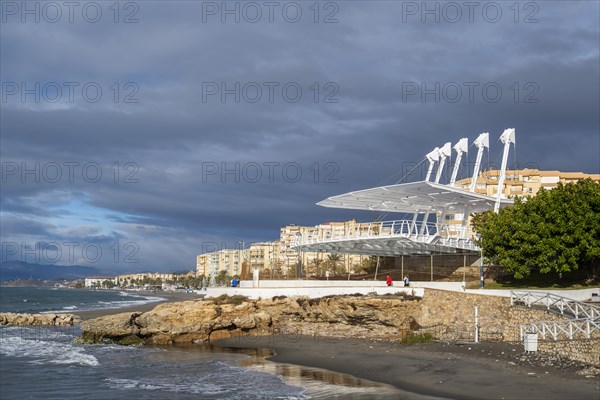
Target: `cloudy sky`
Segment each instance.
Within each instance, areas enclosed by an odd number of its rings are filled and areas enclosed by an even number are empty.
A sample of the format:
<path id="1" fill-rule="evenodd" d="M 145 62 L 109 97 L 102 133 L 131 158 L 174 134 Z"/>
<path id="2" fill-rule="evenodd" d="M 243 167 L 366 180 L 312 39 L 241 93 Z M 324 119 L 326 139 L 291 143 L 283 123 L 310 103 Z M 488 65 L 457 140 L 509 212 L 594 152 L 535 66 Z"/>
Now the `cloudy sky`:
<path id="1" fill-rule="evenodd" d="M 505 128 L 516 127 L 517 145 L 509 160 L 512 166 L 600 173 L 599 3 L 595 1 L 465 2 L 343 1 L 252 2 L 152 1 L 120 2 L 117 8 L 112 0 L 91 2 L 2 2 L 0 155 L 2 163 L 1 218 L 2 261 L 16 259 L 30 262 L 93 265 L 116 271 L 165 271 L 193 269 L 197 253 L 220 246 L 276 239 L 282 224 L 311 224 L 347 218 L 373 220 L 375 214 L 320 208 L 314 203 L 332 195 L 398 181 L 434 147 L 490 131 L 491 149 L 486 162 L 499 164 L 502 149 L 497 139 Z M 419 169 L 405 180 L 417 180 L 424 171 Z"/>

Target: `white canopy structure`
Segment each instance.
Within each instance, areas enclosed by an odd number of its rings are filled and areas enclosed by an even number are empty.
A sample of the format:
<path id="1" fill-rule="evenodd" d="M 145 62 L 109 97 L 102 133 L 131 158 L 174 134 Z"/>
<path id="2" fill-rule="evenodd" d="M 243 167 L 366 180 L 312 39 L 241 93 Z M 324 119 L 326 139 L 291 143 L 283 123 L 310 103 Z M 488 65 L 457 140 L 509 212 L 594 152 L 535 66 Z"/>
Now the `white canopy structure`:
<path id="1" fill-rule="evenodd" d="M 407 213 L 412 213 L 444 211 L 461 212 L 467 209 L 471 212 L 479 212 L 493 209 L 496 199 L 486 195 L 466 191 L 456 187 L 425 181 L 378 187 L 348 193 L 331 197 L 317 203 L 319 206 L 334 208 L 390 212 Z M 512 200 L 506 199 L 501 199 L 501 206 L 512 204 Z"/>
<path id="2" fill-rule="evenodd" d="M 513 203 L 511 199 L 502 198 L 501 193 L 510 143 L 515 144 L 515 129 L 506 129 L 501 138 L 504 145 L 503 162 L 497 195 L 493 197 L 475 192 L 475 183 L 471 184 L 469 191 L 454 186 L 458 166 L 455 164 L 449 185 L 439 183 L 446 159 L 451 156 L 451 143 L 446 143 L 442 148 L 436 148 L 425 157 L 429 162 L 426 180 L 417 182 L 404 183 L 361 190 L 333 196 L 321 201 L 317 204 L 324 207 L 397 213 L 412 214 L 412 219 L 383 221 L 359 224 L 359 227 L 346 232 L 332 231 L 325 235 L 322 230 L 308 231 L 297 237 L 293 247 L 301 251 L 317 252 L 319 251 L 386 256 L 395 256 L 415 254 L 444 254 L 480 250 L 475 244 L 467 226 L 469 213 L 498 209 Z M 483 150 L 489 147 L 489 133 L 482 133 L 473 144 L 479 148 L 472 179 L 477 179 Z M 467 152 L 468 140 L 464 137 L 453 147 L 457 152 L 457 165 L 461 160 L 462 154 Z M 430 182 L 434 164 L 439 161 L 435 182 Z M 449 214 L 453 215 L 451 224 L 447 222 L 445 217 Z M 434 222 L 429 220 L 432 214 L 436 217 Z M 462 221 L 456 224 L 457 217 Z"/>

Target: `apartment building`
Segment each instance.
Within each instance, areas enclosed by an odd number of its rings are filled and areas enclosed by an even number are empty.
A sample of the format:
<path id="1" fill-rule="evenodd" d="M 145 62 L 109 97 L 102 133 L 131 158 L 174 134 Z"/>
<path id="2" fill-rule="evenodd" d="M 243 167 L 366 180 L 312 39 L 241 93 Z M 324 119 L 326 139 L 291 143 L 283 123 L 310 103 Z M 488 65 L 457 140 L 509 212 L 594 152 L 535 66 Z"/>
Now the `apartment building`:
<path id="1" fill-rule="evenodd" d="M 559 182 L 565 184 L 589 178 L 596 182 L 600 182 L 600 174 L 588 174 L 580 172 L 563 172 L 555 170 L 544 171 L 537 169 L 524 169 L 522 170 L 507 170 L 505 179 L 501 193 L 501 198 L 511 198 L 517 196 L 535 196 L 541 188 L 548 190 L 557 187 Z M 475 192 L 495 197 L 497 193 L 500 170 L 489 170 L 481 173 L 477 179 L 475 188 Z M 444 223 L 450 235 L 456 235 L 461 234 L 471 236 L 475 235 L 470 225 L 463 226 L 464 213 L 455 213 L 444 216 Z M 466 178 L 456 182 L 456 186 L 469 190 L 472 180 L 471 178 Z"/>
<path id="2" fill-rule="evenodd" d="M 224 270 L 231 276 L 242 274 L 242 263 L 247 258 L 248 250 L 234 249 L 222 249 L 214 252 L 201 254 L 197 256 L 197 269 L 196 271 L 198 275 L 215 276 L 221 271 Z"/>
<path id="3" fill-rule="evenodd" d="M 518 196 L 534 196 L 541 188 L 548 189 L 555 188 L 559 182 L 564 184 L 590 178 L 596 182 L 600 182 L 600 174 L 588 174 L 580 172 L 563 172 L 555 170 L 543 171 L 536 169 L 524 169 L 522 170 L 507 170 L 503 187 L 501 193 L 504 198 L 508 198 Z M 491 170 L 482 172 L 477 179 L 475 190 L 476 192 L 492 196 L 496 196 L 500 170 Z M 468 190 L 472 180 L 471 178 L 466 178 L 456 182 L 457 186 Z"/>
<path id="4" fill-rule="evenodd" d="M 259 270 L 272 269 L 279 267 L 281 258 L 281 243 L 277 240 L 272 242 L 268 242 L 252 243 L 247 251 L 248 257 L 247 262 L 250 270 L 259 269 Z"/>
<path id="5" fill-rule="evenodd" d="M 278 278 L 299 276 L 301 266 L 304 274 L 313 266 L 315 259 L 322 262 L 326 260 L 327 254 L 323 252 L 317 253 L 300 252 L 294 249 L 292 245 L 299 235 L 311 232 L 324 237 L 330 237 L 337 232 L 352 231 L 359 229 L 366 229 L 367 224 L 358 223 L 354 220 L 341 222 L 328 222 L 315 226 L 286 225 L 281 228 L 279 240 L 268 242 L 251 243 L 245 250 L 235 249 L 224 249 L 208 253 L 197 255 L 197 275 L 204 275 L 216 274 L 225 269 L 229 275 L 241 275 L 243 264 L 248 268 L 247 272 L 257 269 L 262 272 L 266 272 L 269 277 Z M 341 254 L 340 266 L 345 271 L 351 271 L 353 266 L 361 264 L 365 256 Z"/>
<path id="6" fill-rule="evenodd" d="M 111 282 L 112 284 L 116 284 L 116 278 L 112 277 L 91 276 L 93 277 L 88 277 L 84 279 L 84 285 L 86 288 L 97 287 L 101 287 L 103 286 L 105 282 Z"/>

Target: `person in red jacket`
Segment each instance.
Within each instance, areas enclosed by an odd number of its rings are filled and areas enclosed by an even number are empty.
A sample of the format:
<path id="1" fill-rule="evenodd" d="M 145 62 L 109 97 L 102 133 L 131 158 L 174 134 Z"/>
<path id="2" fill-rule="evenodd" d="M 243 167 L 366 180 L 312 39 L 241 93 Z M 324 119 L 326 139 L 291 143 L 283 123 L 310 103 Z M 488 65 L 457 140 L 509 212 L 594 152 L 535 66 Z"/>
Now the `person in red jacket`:
<path id="1" fill-rule="evenodd" d="M 392 279 L 390 275 L 387 275 L 386 280 L 387 287 L 388 286 L 392 286 Z"/>

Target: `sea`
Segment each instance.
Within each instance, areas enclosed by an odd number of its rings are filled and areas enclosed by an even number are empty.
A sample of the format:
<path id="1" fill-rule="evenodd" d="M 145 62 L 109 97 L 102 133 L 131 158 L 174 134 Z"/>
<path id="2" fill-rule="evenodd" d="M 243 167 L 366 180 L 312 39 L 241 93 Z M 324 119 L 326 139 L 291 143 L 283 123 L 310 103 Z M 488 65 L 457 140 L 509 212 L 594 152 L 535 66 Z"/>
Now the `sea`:
<path id="1" fill-rule="evenodd" d="M 228 349 L 210 345 L 152 347 L 124 346 L 106 344 L 82 345 L 73 342 L 80 333 L 79 327 L 16 327 L 0 326 L 0 399 L 78 399 L 139 399 L 249 399 L 427 399 L 428 397 L 402 391 L 391 386 L 325 370 L 271 362 L 264 358 L 272 354 L 269 349 Z M 108 308 L 116 309 L 162 300 L 158 295 L 147 296 L 142 294 L 120 291 L 50 288 L 0 288 L 0 312 L 72 312 Z"/>

